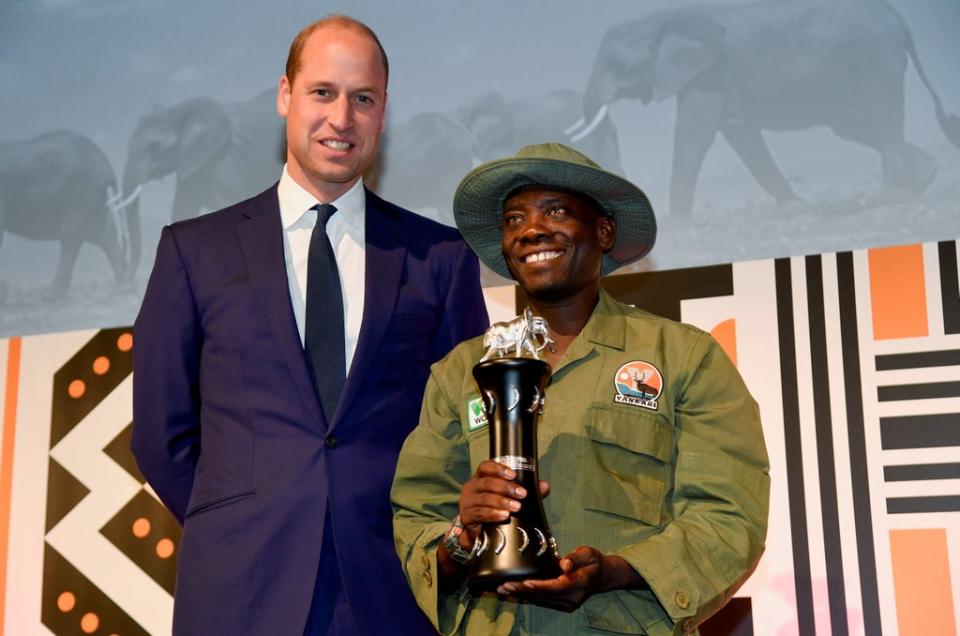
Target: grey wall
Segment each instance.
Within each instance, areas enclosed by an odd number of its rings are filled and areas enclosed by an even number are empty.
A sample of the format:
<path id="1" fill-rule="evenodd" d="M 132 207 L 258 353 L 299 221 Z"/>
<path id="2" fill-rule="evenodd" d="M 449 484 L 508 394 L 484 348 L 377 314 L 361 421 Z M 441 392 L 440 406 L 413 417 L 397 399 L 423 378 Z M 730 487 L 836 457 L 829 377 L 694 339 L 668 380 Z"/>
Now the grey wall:
<path id="1" fill-rule="evenodd" d="M 947 113 L 960 111 L 960 81 L 953 65 L 960 56 L 960 7 L 954 0 L 896 1 L 705 3 L 694 6 L 664 1 L 586 3 L 569 0 L 467 3 L 438 0 L 390 4 L 369 1 L 312 3 L 289 0 L 247 4 L 174 0 L 12 0 L 0 4 L 0 225 L 7 228 L 0 244 L 0 336 L 129 323 L 135 316 L 160 228 L 172 219 L 210 210 L 270 185 L 279 174 L 276 142 L 282 130 L 270 103 L 292 37 L 304 24 L 331 11 L 346 11 L 375 28 L 391 58 L 389 118 L 382 163 L 369 179 L 387 197 L 447 223 L 455 181 L 478 161 L 513 153 L 522 143 L 559 140 L 592 100 L 609 101 L 608 117 L 577 144 L 603 164 L 646 189 L 661 220 L 658 246 L 636 269 L 663 269 L 760 258 L 954 238 L 960 234 L 960 129 L 953 144 L 936 121 L 933 101 L 904 52 L 911 39 Z M 113 215 L 104 205 L 106 172 L 121 178 L 138 122 L 176 119 L 198 148 L 223 147 L 207 165 L 194 150 L 190 176 L 184 167 L 178 202 L 174 175 L 145 182 L 139 199 L 143 253 L 137 270 L 116 282 L 108 255 Z M 61 236 L 81 248 L 68 285 L 57 273 Z M 197 112 L 233 125 L 226 143 Z M 643 90 L 657 84 L 663 99 L 643 104 Z M 170 139 L 154 122 L 142 141 Z M 688 158 L 672 169 L 675 137 Z M 764 139 L 774 162 L 765 161 L 759 140 Z M 626 32 L 602 44 L 612 27 Z M 684 177 L 702 154 L 698 175 Z M 588 83 L 596 65 L 604 81 Z M 71 131 L 19 144 L 57 130 Z M 617 53 L 597 60 L 600 49 Z"/>

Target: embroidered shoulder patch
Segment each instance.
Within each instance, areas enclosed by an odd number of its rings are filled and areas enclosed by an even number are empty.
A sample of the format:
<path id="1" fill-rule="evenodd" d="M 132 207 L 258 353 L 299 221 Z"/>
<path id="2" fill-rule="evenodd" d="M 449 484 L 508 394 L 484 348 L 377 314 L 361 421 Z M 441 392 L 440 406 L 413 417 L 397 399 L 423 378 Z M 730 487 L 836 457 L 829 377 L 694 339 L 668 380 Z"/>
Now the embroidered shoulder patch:
<path id="1" fill-rule="evenodd" d="M 467 401 L 468 428 L 468 432 L 472 432 L 488 425 L 488 421 L 483 402 L 481 396 Z"/>
<path id="2" fill-rule="evenodd" d="M 616 394 L 614 398 L 614 403 L 632 405 L 654 410 L 658 410 L 658 400 L 663 388 L 663 378 L 659 370 L 652 364 L 646 361 L 634 360 L 622 365 L 615 374 L 614 383 Z"/>

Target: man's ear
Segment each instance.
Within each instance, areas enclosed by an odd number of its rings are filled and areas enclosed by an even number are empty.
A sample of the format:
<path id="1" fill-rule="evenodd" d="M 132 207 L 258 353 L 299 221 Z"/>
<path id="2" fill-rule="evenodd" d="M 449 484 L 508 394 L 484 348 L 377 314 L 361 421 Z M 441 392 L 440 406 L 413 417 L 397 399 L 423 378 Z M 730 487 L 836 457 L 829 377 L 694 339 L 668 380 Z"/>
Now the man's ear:
<path id="1" fill-rule="evenodd" d="M 603 215 L 599 217 L 597 224 L 597 234 L 600 245 L 605 253 L 609 251 L 614 245 L 616 237 L 616 230 L 614 218 Z"/>
<path id="2" fill-rule="evenodd" d="M 388 101 L 388 94 L 386 91 L 384 94 L 383 110 L 381 124 L 381 128 L 380 132 L 382 133 L 384 132 L 387 118 L 387 114 L 386 109 Z"/>
<path id="3" fill-rule="evenodd" d="M 291 87 L 286 74 L 280 78 L 278 84 L 277 107 L 278 114 L 282 117 L 286 117 L 289 110 L 289 104 L 291 93 Z"/>

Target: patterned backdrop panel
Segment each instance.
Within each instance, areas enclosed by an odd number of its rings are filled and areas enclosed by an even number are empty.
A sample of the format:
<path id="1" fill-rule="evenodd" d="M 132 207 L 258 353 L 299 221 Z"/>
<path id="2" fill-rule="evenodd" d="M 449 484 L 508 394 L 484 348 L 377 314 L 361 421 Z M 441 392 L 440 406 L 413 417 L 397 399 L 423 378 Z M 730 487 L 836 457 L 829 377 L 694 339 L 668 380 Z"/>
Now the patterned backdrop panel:
<path id="1" fill-rule="evenodd" d="M 144 483 L 130 452 L 133 339 L 129 327 L 14 339 L 7 342 L 6 404 L 17 403 L 11 415 L 4 420 L 4 444 L 13 439 L 12 480 L 3 482 L 3 490 L 11 490 L 11 506 L 3 511 L 9 518 L 4 626 L 7 634 L 164 634 L 170 632 L 179 526 Z M 15 342 L 20 358 L 12 365 L 9 351 Z M 15 376 L 17 394 L 9 392 Z"/>
<path id="2" fill-rule="evenodd" d="M 760 406 L 771 463 L 771 513 L 766 554 L 732 603 L 701 627 L 703 635 L 875 634 L 956 635 L 960 592 L 960 300 L 957 243 L 948 241 L 611 277 L 605 284 L 612 294 L 639 307 L 693 324 L 713 334 L 740 370 Z M 4 634 L 169 634 L 180 528 L 144 482 L 130 453 L 133 340 L 128 328 L 0 339 L 0 610 Z M 491 299 L 505 297 L 502 290 L 488 290 Z"/>

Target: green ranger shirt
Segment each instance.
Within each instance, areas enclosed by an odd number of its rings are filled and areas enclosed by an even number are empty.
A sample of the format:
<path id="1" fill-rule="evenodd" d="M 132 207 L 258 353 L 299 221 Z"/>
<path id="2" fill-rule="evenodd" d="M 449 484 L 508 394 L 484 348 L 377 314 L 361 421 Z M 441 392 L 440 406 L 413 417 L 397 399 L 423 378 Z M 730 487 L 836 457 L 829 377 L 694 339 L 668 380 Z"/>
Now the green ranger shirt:
<path id="1" fill-rule="evenodd" d="M 644 578 L 650 589 L 612 591 L 591 596 L 578 610 L 568 613 L 490 595 L 471 596 L 464 585 L 456 592 L 438 593 L 437 547 L 457 510 L 460 487 L 489 455 L 488 430 L 471 370 L 483 354 L 482 337 L 464 342 L 432 368 L 418 427 L 408 437 L 401 452 L 392 492 L 396 547 L 409 583 L 421 608 L 442 634 L 695 634 L 697 625 L 721 607 L 750 573 L 764 549 L 769 495 L 768 460 L 757 407 L 732 362 L 711 336 L 691 326 L 667 320 L 623 304 L 601 291 L 600 299 L 584 329 L 569 346 L 550 379 L 538 428 L 540 478 L 549 481 L 552 490 L 543 504 L 561 556 L 584 544 L 623 558 Z"/>

